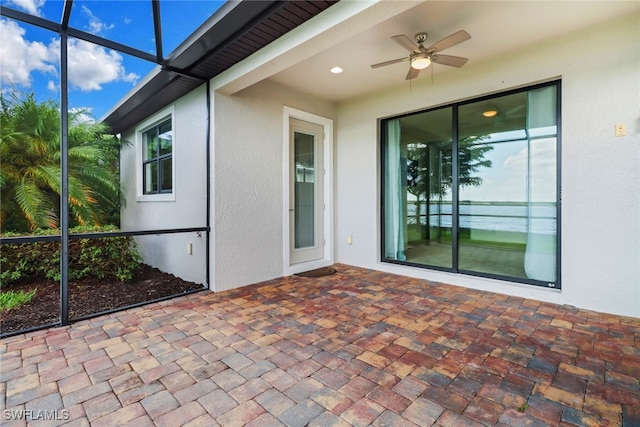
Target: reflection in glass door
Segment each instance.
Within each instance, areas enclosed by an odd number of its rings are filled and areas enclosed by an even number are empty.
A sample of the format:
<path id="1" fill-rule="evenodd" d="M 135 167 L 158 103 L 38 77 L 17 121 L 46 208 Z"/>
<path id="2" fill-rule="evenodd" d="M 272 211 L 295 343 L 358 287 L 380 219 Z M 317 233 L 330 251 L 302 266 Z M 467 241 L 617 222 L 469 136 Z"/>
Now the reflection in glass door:
<path id="1" fill-rule="evenodd" d="M 292 119 L 290 123 L 290 157 L 291 161 L 290 186 L 290 259 L 292 264 L 320 259 L 323 257 L 323 191 L 322 126 L 298 120 Z"/>
<path id="2" fill-rule="evenodd" d="M 314 209 L 315 181 L 315 164 L 314 135 L 298 132 L 294 132 L 294 162 L 295 166 L 294 183 L 294 216 L 295 220 L 294 235 L 294 248 L 297 249 L 315 246 L 315 214 Z"/>
<path id="3" fill-rule="evenodd" d="M 386 140 L 385 185 L 384 201 L 385 205 L 385 256 L 389 259 L 438 267 L 452 268 L 452 262 L 452 147 L 452 108 L 446 108 L 400 118 L 388 121 Z"/>
<path id="4" fill-rule="evenodd" d="M 401 263 L 552 287 L 559 287 L 559 252 L 558 159 L 559 81 L 457 104 L 447 107 L 382 120 L 383 192 L 382 196 L 383 236 L 383 261 Z"/>
<path id="5" fill-rule="evenodd" d="M 557 135 L 556 118 L 556 86 L 549 86 L 494 98 L 489 101 L 477 101 L 460 106 L 459 145 L 460 149 L 459 166 L 459 270 L 549 282 L 552 286 L 556 279 L 556 199 L 557 195 L 556 158 Z M 486 112 L 492 110 L 495 114 L 487 116 Z"/>

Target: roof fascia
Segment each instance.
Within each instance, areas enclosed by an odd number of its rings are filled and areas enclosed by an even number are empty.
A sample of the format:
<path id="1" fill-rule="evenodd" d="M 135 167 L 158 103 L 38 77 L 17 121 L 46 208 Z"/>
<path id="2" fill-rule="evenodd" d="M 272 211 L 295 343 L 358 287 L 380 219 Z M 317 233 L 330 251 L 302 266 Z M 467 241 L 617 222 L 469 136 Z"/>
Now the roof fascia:
<path id="1" fill-rule="evenodd" d="M 282 7 L 285 3 L 281 1 L 248 1 L 228 0 L 201 26 L 193 33 L 173 52 L 166 58 L 166 64 L 178 69 L 189 70 L 198 64 L 205 57 L 210 55 L 230 41 L 237 37 L 238 33 L 246 31 L 248 26 L 252 26 L 262 18 L 263 14 L 273 9 Z"/>
<path id="2" fill-rule="evenodd" d="M 239 0 L 227 0 L 222 5 L 219 9 L 218 9 L 204 22 L 172 51 L 167 57 L 167 61 L 173 61 L 193 45 L 197 43 L 205 34 L 241 3 Z"/>
<path id="3" fill-rule="evenodd" d="M 203 83 L 208 78 L 190 73 L 191 68 L 206 56 L 216 49 L 252 21 L 273 7 L 281 7 L 283 3 L 279 1 L 267 1 L 227 0 L 218 10 L 199 27 L 164 60 L 161 67 L 156 67 L 141 81 L 112 107 L 100 120 L 112 126 L 116 131 L 128 127 L 114 125 L 139 108 L 143 108 L 142 101 L 150 98 L 163 91 L 180 78 L 186 78 Z M 212 40 L 217 43 L 212 44 Z"/>

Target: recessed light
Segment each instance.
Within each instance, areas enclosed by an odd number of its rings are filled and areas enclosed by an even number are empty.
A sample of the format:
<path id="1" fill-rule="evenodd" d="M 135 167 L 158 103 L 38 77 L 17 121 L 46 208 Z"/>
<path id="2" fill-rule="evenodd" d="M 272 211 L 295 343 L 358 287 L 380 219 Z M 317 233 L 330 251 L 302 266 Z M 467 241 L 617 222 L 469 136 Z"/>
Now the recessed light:
<path id="1" fill-rule="evenodd" d="M 335 66 L 330 69 L 331 74 L 332 73 L 335 74 L 339 74 L 343 72 L 343 70 L 342 68 L 338 66 Z"/>
<path id="2" fill-rule="evenodd" d="M 498 116 L 499 111 L 497 107 L 494 103 L 490 102 L 490 103 L 486 105 L 485 109 L 483 110 L 482 115 L 487 118 L 491 118 L 496 116 L 497 114 Z"/>

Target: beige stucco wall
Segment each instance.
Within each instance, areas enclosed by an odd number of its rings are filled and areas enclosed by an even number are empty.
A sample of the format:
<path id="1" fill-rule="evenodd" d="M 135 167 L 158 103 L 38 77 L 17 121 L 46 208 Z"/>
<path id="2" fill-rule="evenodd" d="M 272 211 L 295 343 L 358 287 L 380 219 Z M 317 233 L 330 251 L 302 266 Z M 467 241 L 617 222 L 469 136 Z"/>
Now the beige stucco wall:
<path id="1" fill-rule="evenodd" d="M 121 228 L 126 231 L 138 231 L 206 227 L 206 87 L 203 85 L 133 128 L 122 134 L 122 138 L 132 144 L 121 152 L 121 182 L 125 184 L 126 202 L 121 211 Z M 136 237 L 140 251 L 146 263 L 187 280 L 204 284 L 206 280 L 206 235 L 191 232 L 187 233 L 142 236 Z M 174 196 L 172 200 L 156 201 L 153 196 L 140 196 L 141 189 L 137 188 L 141 175 L 141 146 L 139 131 L 161 119 L 168 114 L 173 114 L 173 158 L 175 166 Z M 189 243 L 192 249 L 190 254 L 187 249 Z"/>
<path id="2" fill-rule="evenodd" d="M 335 119 L 335 105 L 269 81 L 264 81 L 231 96 L 214 93 L 214 104 L 212 178 L 212 211 L 215 215 L 212 219 L 214 242 L 212 262 L 213 279 L 212 289 L 222 290 L 282 276 L 284 260 L 283 235 L 283 122 L 285 106 L 300 110 L 330 119 Z"/>
<path id="3" fill-rule="evenodd" d="M 334 120 L 334 221 L 335 261 L 453 284 L 624 315 L 640 316 L 640 17 L 635 15 L 597 26 L 533 48 L 489 60 L 474 60 L 463 68 L 436 75 L 432 84 L 430 77 L 414 80 L 410 86 L 403 80 L 393 89 L 334 105 L 276 83 L 263 81 L 230 96 L 212 90 L 211 133 L 211 288 L 218 291 L 271 279 L 284 275 L 283 214 L 283 111 L 286 106 Z M 380 263 L 380 251 L 378 119 L 558 78 L 562 79 L 562 204 L 561 291 L 494 280 Z M 204 128 L 205 96 L 202 88 L 175 103 L 176 117 L 185 122 L 175 130 L 191 137 L 195 142 L 188 154 L 180 153 L 176 202 L 157 211 L 157 206 L 129 199 L 127 208 L 136 207 L 123 217 L 133 229 L 140 226 L 199 226 L 205 211 L 197 194 L 204 192 Z M 625 123 L 628 136 L 614 137 L 614 124 Z M 124 160 L 123 176 L 130 181 L 131 166 Z M 175 253 L 184 252 L 184 242 L 175 245 Z M 346 236 L 353 236 L 352 244 L 346 244 Z M 182 158 L 190 162 L 181 167 Z"/>
<path id="4" fill-rule="evenodd" d="M 433 84 L 428 78 L 414 80 L 411 87 L 404 82 L 392 90 L 343 103 L 338 106 L 336 193 L 337 216 L 336 229 L 336 259 L 340 262 L 486 290 L 533 298 L 618 314 L 640 317 L 640 19 L 635 15 L 586 30 L 535 48 L 483 62 L 474 61 L 461 69 L 435 76 Z M 377 119 L 556 78 L 562 78 L 562 212 L 561 291 L 407 267 L 401 267 L 379 262 L 379 164 Z M 614 126 L 618 122 L 627 126 L 627 137 L 614 137 Z M 353 235 L 353 245 L 346 245 L 346 235 Z"/>

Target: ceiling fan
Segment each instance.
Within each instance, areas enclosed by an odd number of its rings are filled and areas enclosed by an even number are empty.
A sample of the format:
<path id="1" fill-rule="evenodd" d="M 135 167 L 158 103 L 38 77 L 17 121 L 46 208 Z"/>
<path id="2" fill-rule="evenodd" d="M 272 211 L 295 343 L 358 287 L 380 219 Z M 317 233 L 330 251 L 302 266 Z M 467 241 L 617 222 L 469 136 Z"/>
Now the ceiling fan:
<path id="1" fill-rule="evenodd" d="M 405 35 L 398 35 L 392 36 L 392 39 L 406 49 L 410 51 L 410 56 L 383 62 L 371 65 L 371 68 L 377 68 L 406 61 L 410 62 L 410 68 L 405 79 L 409 80 L 418 76 L 421 70 L 427 68 L 432 62 L 438 64 L 446 65 L 461 68 L 469 59 L 457 56 L 437 54 L 441 51 L 463 42 L 472 37 L 464 30 L 460 30 L 437 42 L 426 48 L 423 45 L 427 38 L 427 32 L 420 32 L 415 35 L 415 42 Z"/>

